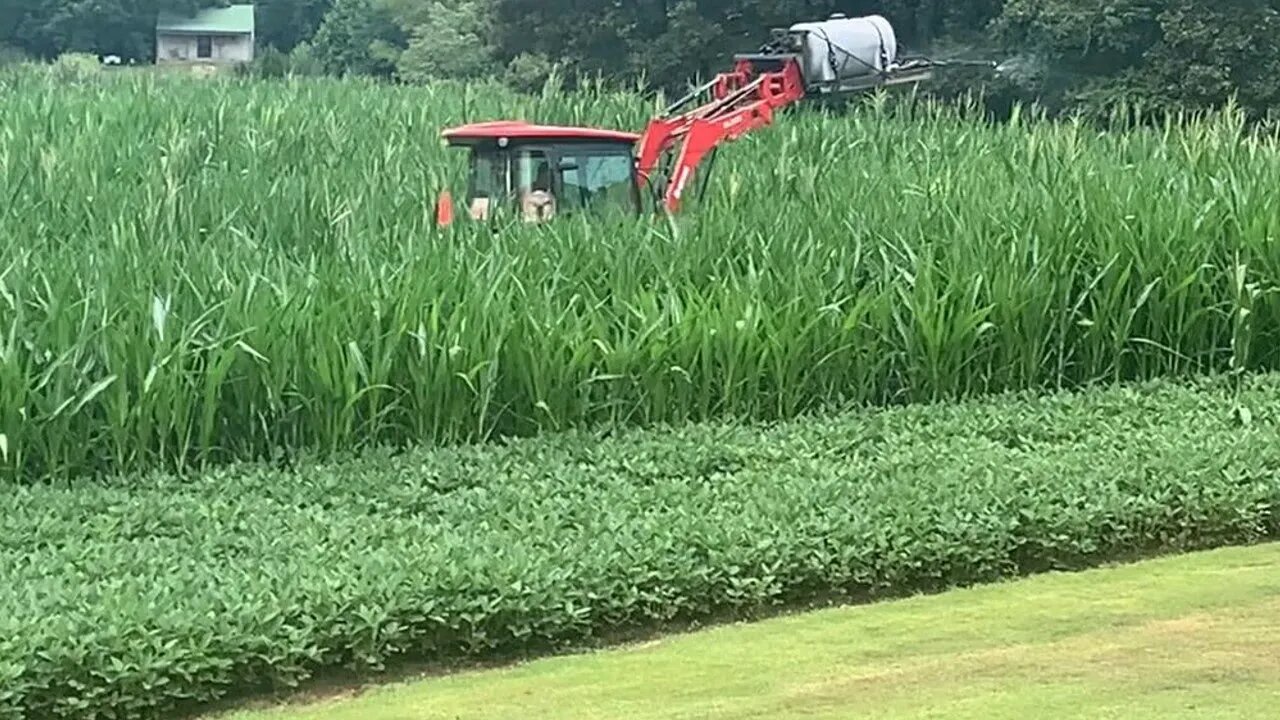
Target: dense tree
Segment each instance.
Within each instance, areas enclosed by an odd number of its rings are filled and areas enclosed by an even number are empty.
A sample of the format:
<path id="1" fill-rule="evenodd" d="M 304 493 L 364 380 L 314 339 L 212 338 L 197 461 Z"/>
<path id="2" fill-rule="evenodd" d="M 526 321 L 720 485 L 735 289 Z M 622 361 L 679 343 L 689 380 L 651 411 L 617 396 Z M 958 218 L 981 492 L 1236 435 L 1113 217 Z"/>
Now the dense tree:
<path id="1" fill-rule="evenodd" d="M 408 46 L 400 55 L 397 67 L 400 76 L 409 81 L 424 81 L 438 77 L 473 78 L 496 73 L 495 60 L 491 40 L 491 17 L 488 4 L 471 0 L 447 4 L 442 2 L 430 2 L 420 10 L 413 6 L 405 8 L 392 8 L 398 19 L 411 34 Z"/>
<path id="2" fill-rule="evenodd" d="M 1280 2 L 1233 0 L 1211 4 L 1181 0 L 1171 3 L 1160 16 L 1161 38 L 1144 56 L 1145 96 L 1181 106 L 1202 107 L 1218 105 L 1234 94 L 1245 108 L 1256 114 L 1280 108 L 1280 28 Z"/>
<path id="3" fill-rule="evenodd" d="M 570 77 L 586 75 L 629 81 L 641 75 L 654 85 L 678 88 L 697 76 L 705 77 L 727 66 L 732 53 L 753 50 L 768 37 L 769 29 L 841 12 L 851 16 L 879 13 L 891 19 L 903 47 L 942 56 L 964 49 L 983 57 L 1014 58 L 1021 89 L 1053 109 L 1104 109 L 1119 99 L 1142 99 L 1155 106 L 1214 107 L 1234 96 L 1256 116 L 1280 109 L 1280 45 L 1273 40 L 1280 31 L 1280 0 L 257 0 L 259 45 L 292 54 L 287 63 L 274 53 L 264 57 L 282 67 L 314 62 L 329 72 L 377 75 L 417 82 L 439 77 L 501 76 L 522 87 L 537 87 L 556 68 Z M 11 49 L 46 59 L 68 51 L 113 53 L 145 60 L 152 56 L 154 17 L 162 9 L 180 11 L 229 2 L 219 0 L 0 0 L 0 55 Z"/>
<path id="4" fill-rule="evenodd" d="M 283 52 L 288 52 L 301 43 L 309 40 L 318 29 L 326 13 L 332 5 L 332 0 L 255 0 L 256 32 L 259 44 L 265 47 L 272 47 Z"/>
<path id="5" fill-rule="evenodd" d="M 386 6 L 378 0 L 337 0 L 325 16 L 311 43 L 311 51 L 327 71 L 336 74 L 348 73 L 388 77 L 394 72 L 397 60 L 406 40 L 404 32 Z"/>
<path id="6" fill-rule="evenodd" d="M 1047 101 L 1067 107 L 1102 110 L 1121 100 L 1140 100 L 1152 106 L 1179 107 L 1207 107 L 1219 105 L 1235 94 L 1245 109 L 1258 116 L 1280 107 L 1280 85 L 1276 80 L 1280 67 L 1280 45 L 1274 41 L 1280 31 L 1280 0 L 1009 0 L 994 29 L 1007 47 L 1030 49 L 1041 58 L 1041 74 L 1052 80 L 1043 88 Z"/>

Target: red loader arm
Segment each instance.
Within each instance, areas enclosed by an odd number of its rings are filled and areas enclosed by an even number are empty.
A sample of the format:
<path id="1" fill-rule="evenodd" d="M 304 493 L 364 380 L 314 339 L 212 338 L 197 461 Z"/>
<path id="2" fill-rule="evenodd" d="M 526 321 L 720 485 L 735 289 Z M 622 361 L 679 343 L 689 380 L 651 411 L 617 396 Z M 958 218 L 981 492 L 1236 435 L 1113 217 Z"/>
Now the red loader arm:
<path id="1" fill-rule="evenodd" d="M 749 60 L 739 60 L 732 72 L 724 73 L 676 103 L 662 115 L 650 121 L 639 141 L 637 156 L 637 172 L 642 182 L 651 182 L 660 160 L 668 150 L 679 148 L 663 198 L 666 209 L 674 214 L 679 208 L 682 194 L 695 169 L 705 156 L 723 142 L 734 140 L 751 131 L 769 125 L 776 110 L 801 100 L 805 94 L 799 63 L 788 57 L 777 70 L 757 73 Z M 672 117 L 674 111 L 708 90 L 712 90 L 713 100 L 693 110 Z"/>

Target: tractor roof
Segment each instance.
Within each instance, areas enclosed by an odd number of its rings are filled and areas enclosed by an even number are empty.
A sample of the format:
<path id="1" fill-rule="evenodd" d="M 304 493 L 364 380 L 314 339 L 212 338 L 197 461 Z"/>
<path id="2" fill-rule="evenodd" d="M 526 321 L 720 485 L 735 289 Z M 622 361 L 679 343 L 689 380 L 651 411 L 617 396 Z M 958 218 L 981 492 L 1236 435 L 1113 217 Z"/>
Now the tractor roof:
<path id="1" fill-rule="evenodd" d="M 442 133 L 444 138 L 449 141 L 462 143 L 506 138 L 528 140 L 573 141 L 590 141 L 634 144 L 640 139 L 640 135 L 628 132 L 595 128 L 546 125 L 536 125 L 518 121 L 493 121 L 465 125 L 448 129 Z"/>

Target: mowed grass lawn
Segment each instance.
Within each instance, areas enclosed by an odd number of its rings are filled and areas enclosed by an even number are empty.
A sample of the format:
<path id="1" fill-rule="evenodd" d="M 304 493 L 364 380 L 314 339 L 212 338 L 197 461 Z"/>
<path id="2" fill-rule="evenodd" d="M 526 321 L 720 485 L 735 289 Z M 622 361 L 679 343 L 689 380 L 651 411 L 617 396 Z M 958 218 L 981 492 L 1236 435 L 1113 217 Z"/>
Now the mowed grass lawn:
<path id="1" fill-rule="evenodd" d="M 1280 544 L 1219 550 L 1071 574 L 1048 574 L 1025 580 L 877 604 L 811 612 L 749 624 L 732 625 L 591 654 L 544 659 L 505 669 L 469 672 L 386 686 L 360 695 L 230 714 L 234 720 L 364 720 L 592 718 L 896 718 L 1274 718 L 1280 703 Z"/>

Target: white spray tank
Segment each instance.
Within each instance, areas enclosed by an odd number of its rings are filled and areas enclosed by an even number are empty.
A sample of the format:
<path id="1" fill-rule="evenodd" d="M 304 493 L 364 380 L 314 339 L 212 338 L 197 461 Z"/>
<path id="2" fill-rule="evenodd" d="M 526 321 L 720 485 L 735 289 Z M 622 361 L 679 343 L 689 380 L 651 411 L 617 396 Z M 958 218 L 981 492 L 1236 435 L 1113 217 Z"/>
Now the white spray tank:
<path id="1" fill-rule="evenodd" d="M 835 13 L 828 20 L 796 23 L 788 30 L 798 41 L 806 85 L 839 83 L 885 72 L 896 62 L 898 49 L 895 32 L 887 19 L 879 15 L 851 18 Z"/>

